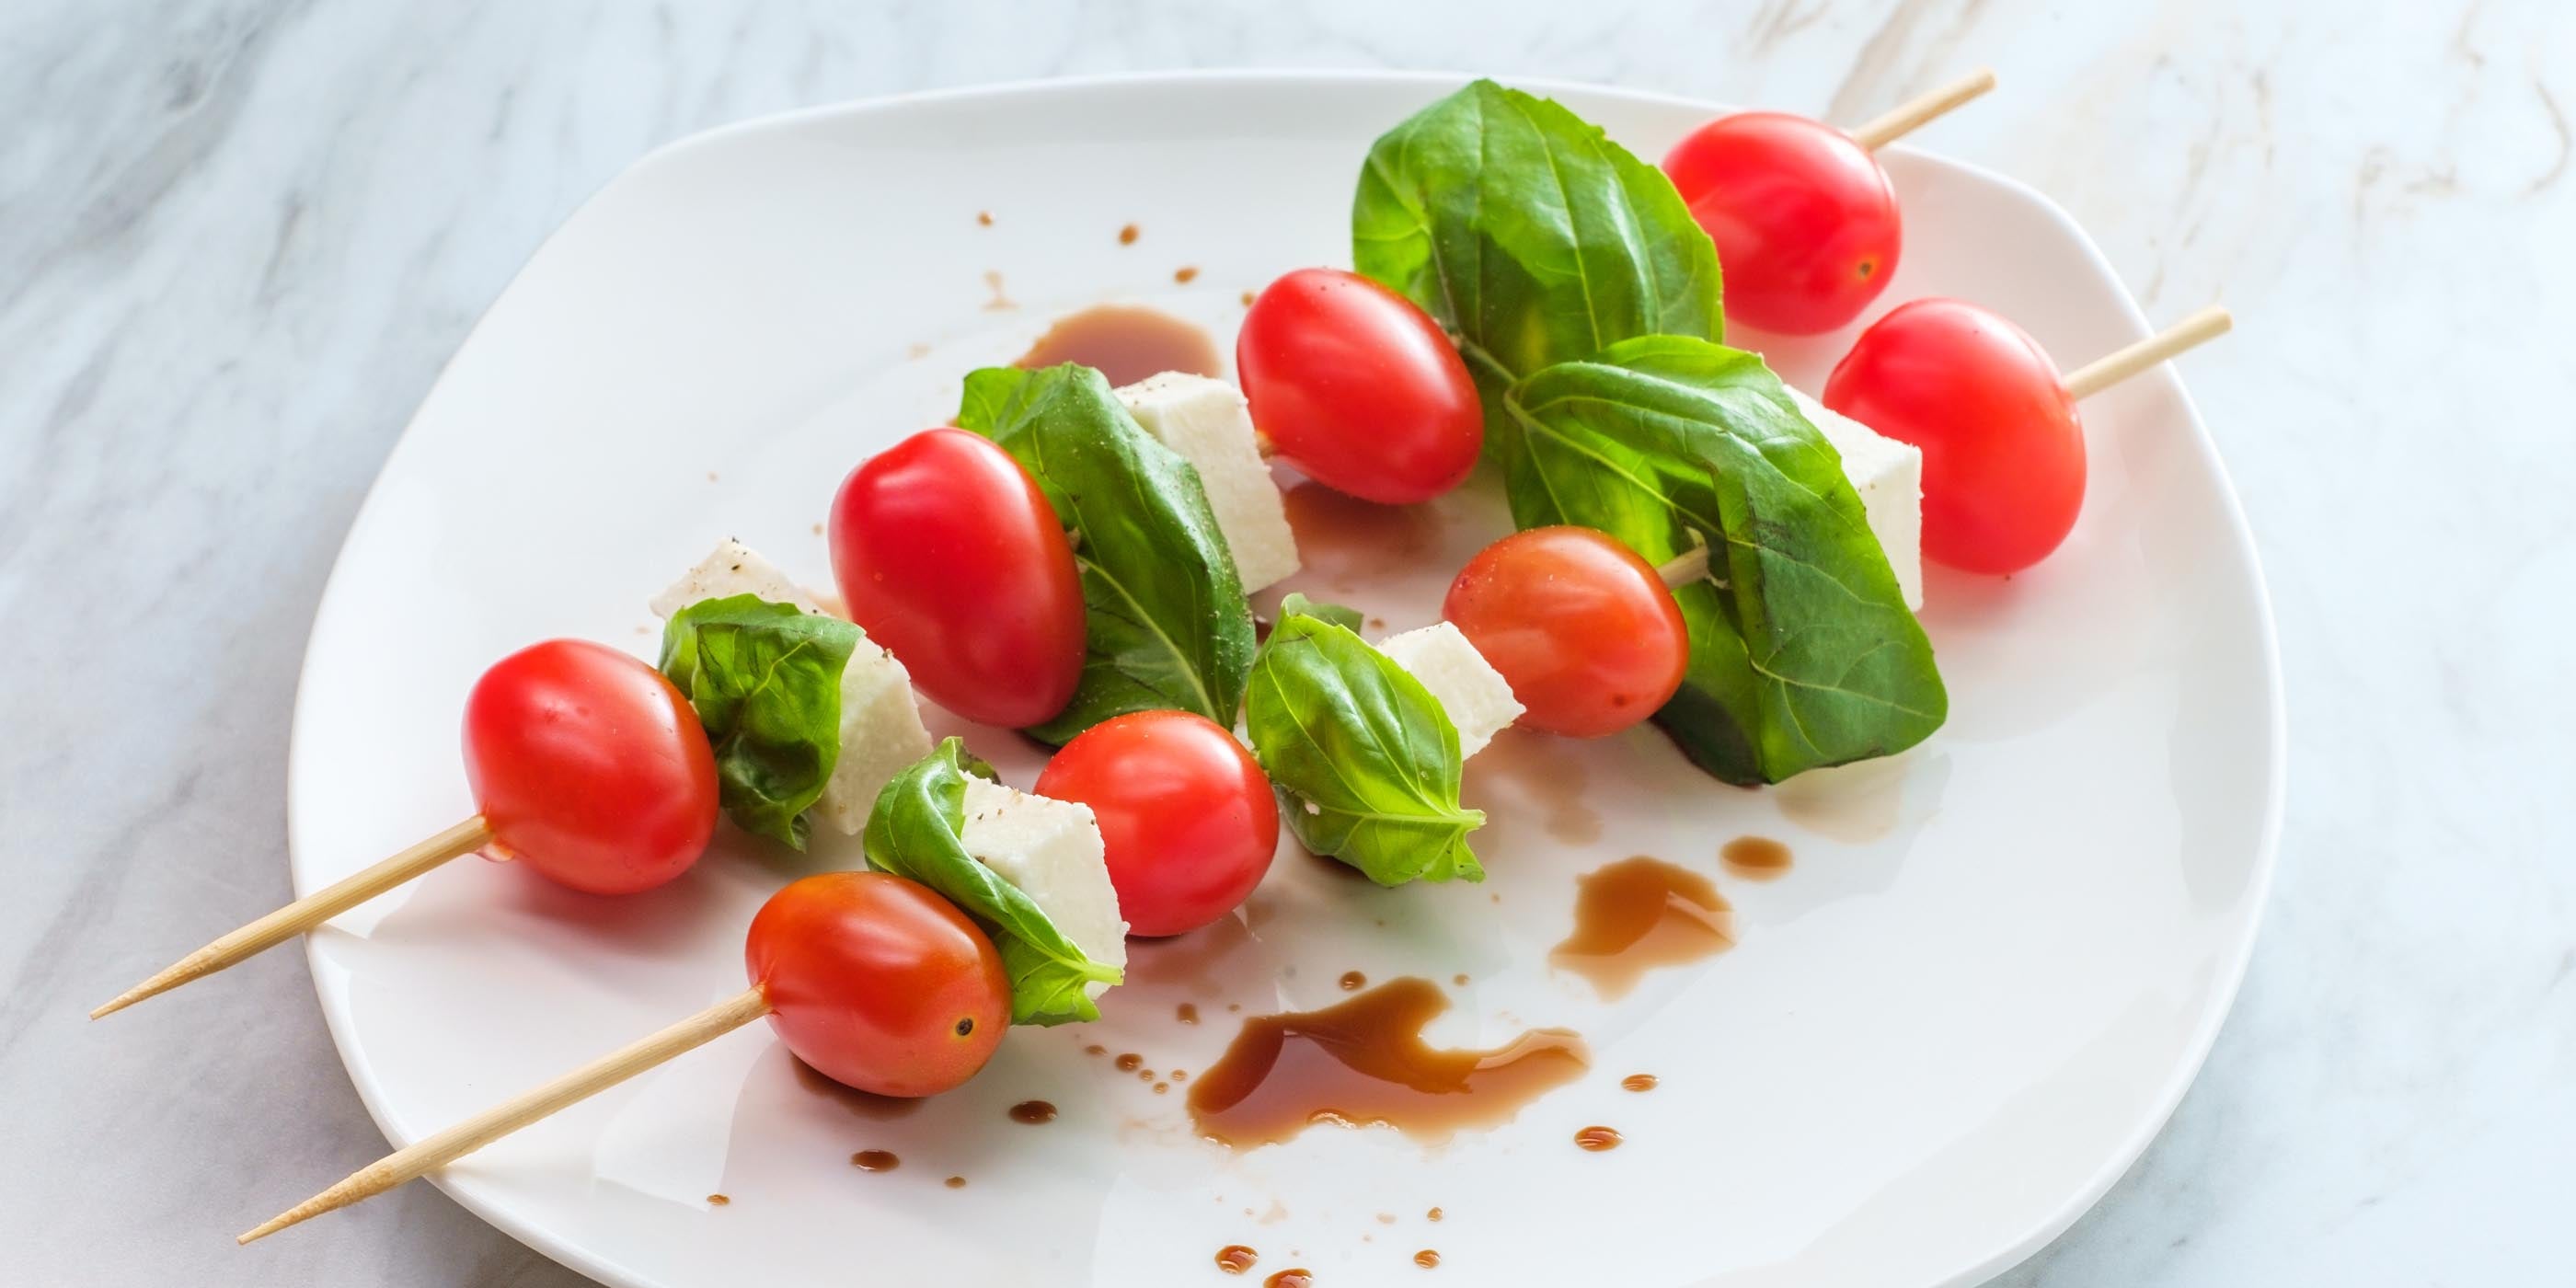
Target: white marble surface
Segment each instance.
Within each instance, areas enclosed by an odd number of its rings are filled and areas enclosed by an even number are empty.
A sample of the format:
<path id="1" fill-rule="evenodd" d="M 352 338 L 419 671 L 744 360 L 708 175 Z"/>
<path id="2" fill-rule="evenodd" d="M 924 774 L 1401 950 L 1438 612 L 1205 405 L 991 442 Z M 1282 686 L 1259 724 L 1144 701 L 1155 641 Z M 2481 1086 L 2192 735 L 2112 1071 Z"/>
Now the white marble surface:
<path id="1" fill-rule="evenodd" d="M 2576 578 L 2576 200 L 2576 9 L 2556 0 L 2434 0 L 2405 6 L 2193 0 L 2127 5 L 2006 0 L 1772 0 L 1758 4 L 1115 3 L 858 6 L 16 0 L 0 9 L 0 495 L 0 615 L 19 641 L 0 698 L 0 855 L 0 1242 L 9 1283 L 563 1285 L 581 1282 L 420 1186 L 242 1252 L 225 1237 L 278 1176 L 328 1178 L 380 1148 L 323 1033 L 300 953 L 271 952 L 223 979 L 224 1005 L 159 1004 L 94 1029 L 81 1013 L 203 936 L 279 901 L 286 724 L 305 628 L 342 532 L 388 445 L 461 336 L 526 255 L 584 196 L 645 149 L 695 129 L 782 108 L 938 85 L 1169 66 L 1403 64 L 1607 81 L 1860 118 L 1970 64 L 1992 62 L 2006 89 L 1922 141 L 2033 182 L 2075 212 L 2158 316 L 2224 296 L 2241 332 L 2189 362 L 2188 378 L 2246 500 L 2278 606 L 2292 715 L 2290 814 L 2276 899 L 2234 1017 L 2173 1125 L 2101 1206 L 2004 1284 L 2555 1283 L 2576 1272 L 2576 827 L 2569 814 Z"/>

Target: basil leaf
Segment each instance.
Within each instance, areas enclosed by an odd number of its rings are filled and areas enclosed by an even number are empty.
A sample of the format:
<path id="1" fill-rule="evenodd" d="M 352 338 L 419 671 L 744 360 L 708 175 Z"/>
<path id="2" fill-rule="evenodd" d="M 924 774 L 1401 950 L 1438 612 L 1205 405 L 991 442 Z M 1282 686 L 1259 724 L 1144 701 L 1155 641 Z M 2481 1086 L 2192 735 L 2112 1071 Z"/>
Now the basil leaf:
<path id="1" fill-rule="evenodd" d="M 1310 616 L 1355 632 L 1360 631 L 1365 619 L 1358 610 L 1342 605 L 1311 600 L 1301 592 L 1291 592 L 1282 599 L 1278 615 L 1281 620 L 1298 615 Z"/>
<path id="2" fill-rule="evenodd" d="M 746 594 L 694 602 L 666 622 L 658 668 L 691 702 L 710 739 L 719 775 L 719 800 L 726 813 L 744 830 L 804 849 L 810 828 L 804 813 L 823 793 L 838 759 L 842 673 L 861 638 L 860 629 L 846 621 Z"/>
<path id="3" fill-rule="evenodd" d="M 1417 679 L 1346 627 L 1313 615 L 1292 612 L 1282 617 L 1254 662 L 1244 709 L 1250 745 L 1281 796 L 1282 815 L 1305 847 L 1348 863 L 1382 886 L 1417 880 L 1483 880 L 1483 871 L 1464 838 L 1484 822 L 1483 812 L 1460 807 L 1461 759 L 1457 732 L 1439 703 Z"/>
<path id="4" fill-rule="evenodd" d="M 1451 332 L 1484 397 L 1488 451 L 1510 471 L 1522 445 L 1499 406 L 1504 388 L 1520 376 L 1639 335 L 1667 333 L 1722 339 L 1721 276 L 1713 245 L 1663 173 L 1609 140 L 1603 131 L 1556 103 L 1480 79 L 1421 110 L 1376 141 L 1365 161 L 1353 207 L 1353 256 L 1357 271 L 1411 298 Z"/>
<path id="5" fill-rule="evenodd" d="M 1779 781 L 1804 770 L 1895 753 L 1926 738 L 1946 717 L 1946 694 L 1927 638 L 1908 609 L 1835 450 L 1802 416 L 1774 374 L 1755 355 L 1686 336 L 1650 336 L 1615 344 L 1590 360 L 1557 364 L 1519 381 L 1504 402 L 1527 442 L 1526 468 L 1507 484 L 1516 525 L 1571 523 L 1601 529 L 1659 564 L 1705 541 L 1712 546 L 1711 578 L 1676 590 L 1693 643 L 1685 688 L 1656 718 L 1702 768 L 1733 783 Z"/>
<path id="6" fill-rule="evenodd" d="M 1255 643 L 1250 611 L 1233 561 L 1193 466 L 1138 427 L 1097 370 L 1069 364 L 1039 371 L 992 367 L 969 373 L 957 424 L 998 442 L 1031 473 L 1077 541 L 1075 551 L 1087 607 L 1087 658 L 1077 691 L 1062 713 L 1027 732 L 1059 746 L 1095 723 L 1132 711 L 1182 709 L 1229 726 L 1239 706 Z"/>
<path id="7" fill-rule="evenodd" d="M 963 846 L 964 801 L 968 777 L 990 767 L 964 753 L 961 739 L 950 737 L 929 755 L 893 779 L 879 796 L 864 832 L 864 849 L 871 867 L 922 883 L 946 898 L 983 928 L 998 950 L 1011 985 L 1014 1023 L 1045 1025 L 1098 1019 L 1098 1011 L 1086 985 L 1121 981 L 1122 970 L 1090 960 L 1052 921 L 1029 895 L 971 856 Z"/>

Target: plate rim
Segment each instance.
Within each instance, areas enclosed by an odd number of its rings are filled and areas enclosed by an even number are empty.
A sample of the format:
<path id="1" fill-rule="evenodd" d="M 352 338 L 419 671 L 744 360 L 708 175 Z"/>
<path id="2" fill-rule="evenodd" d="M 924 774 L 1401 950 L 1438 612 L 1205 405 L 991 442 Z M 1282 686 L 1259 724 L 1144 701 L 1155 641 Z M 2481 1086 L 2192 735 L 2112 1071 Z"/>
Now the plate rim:
<path id="1" fill-rule="evenodd" d="M 499 306 L 549 248 L 608 194 L 674 157 L 754 133 L 795 129 L 818 121 L 898 113 L 930 105 L 1170 85 L 1264 84 L 1312 89 L 1353 82 L 1436 88 L 1483 78 L 1546 95 L 1573 94 L 1717 114 L 1745 109 L 1699 96 L 1569 79 L 1411 69 L 1282 67 L 1139 70 L 952 86 L 810 105 L 709 127 L 662 143 L 620 168 L 576 204 L 524 257 L 449 354 L 389 446 L 336 548 L 307 629 L 297 675 L 286 759 L 287 854 L 290 888 L 300 898 L 318 888 L 298 839 L 295 792 L 306 753 L 307 690 L 313 681 L 314 642 L 345 593 L 343 574 L 348 549 L 376 512 L 383 483 L 418 424 Z M 2268 914 L 2285 820 L 2287 777 L 2287 706 L 2275 609 L 2240 493 L 2177 367 L 2167 362 L 2153 373 L 2178 399 L 2191 446 L 2219 486 L 2228 546 L 2248 571 L 2265 702 L 2264 789 L 2243 931 L 2223 954 L 2218 989 L 2148 1109 L 2100 1166 L 2050 1212 L 1995 1250 L 1925 1284 L 1924 1288 L 1964 1288 L 2002 1274 L 2046 1247 L 2098 1204 L 2159 1136 L 2196 1080 L 2233 1009 Z M 474 1216 L 569 1269 L 615 1288 L 670 1288 L 669 1283 L 557 1236 L 483 1194 L 477 1185 L 442 1168 L 421 1177 Z M 2006 189 L 2030 202 L 2058 225 L 2104 278 L 2116 284 L 2120 307 L 2137 338 L 2154 329 L 2123 277 L 2080 223 L 2049 195 L 2000 171 L 1899 142 L 1884 149 Z M 324 935 L 302 935 L 306 966 L 336 1055 L 368 1115 L 391 1146 L 408 1146 L 389 1123 L 382 1087 L 350 1058 L 349 999 L 324 969 Z"/>

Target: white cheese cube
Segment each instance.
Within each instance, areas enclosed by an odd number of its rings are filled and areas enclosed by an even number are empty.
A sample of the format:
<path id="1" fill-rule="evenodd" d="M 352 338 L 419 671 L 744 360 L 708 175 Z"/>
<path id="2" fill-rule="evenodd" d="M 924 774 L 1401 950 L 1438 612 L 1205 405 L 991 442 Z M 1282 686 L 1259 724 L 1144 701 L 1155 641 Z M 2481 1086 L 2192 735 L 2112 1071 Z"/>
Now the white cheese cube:
<path id="1" fill-rule="evenodd" d="M 1026 894 L 1091 961 L 1123 969 L 1126 959 L 1126 922 L 1120 918 L 1116 894 L 1106 867 L 1104 841 L 1088 806 L 1038 796 L 972 777 L 964 787 L 962 843 L 969 854 Z M 1087 990 L 1095 998 L 1109 985 L 1094 982 Z"/>
<path id="2" fill-rule="evenodd" d="M 820 612 L 818 604 L 792 581 L 784 572 L 735 539 L 727 538 L 706 558 L 648 603 L 652 612 L 665 619 L 702 600 L 752 594 L 766 601 L 792 603 L 810 612 Z"/>
<path id="3" fill-rule="evenodd" d="M 861 833 L 880 793 L 891 779 L 932 752 L 934 742 L 924 723 L 905 667 L 889 652 L 861 634 L 842 675 L 839 753 L 831 776 L 814 809 L 845 836 Z"/>
<path id="4" fill-rule="evenodd" d="M 1922 568 L 1920 551 L 1922 454 L 1915 446 L 1879 434 L 1862 423 L 1833 411 L 1807 395 L 1791 388 L 1790 395 L 1805 416 L 1839 452 L 1845 473 L 1862 499 L 1868 524 L 1886 555 L 1908 609 L 1920 609 L 1923 602 Z"/>
<path id="5" fill-rule="evenodd" d="M 1129 412 L 1147 432 L 1190 463 L 1199 475 L 1215 519 L 1235 561 L 1247 595 L 1276 583 L 1297 572 L 1300 562 L 1281 493 L 1260 453 L 1245 397 L 1228 382 L 1187 373 L 1166 372 L 1115 390 Z"/>
<path id="6" fill-rule="evenodd" d="M 814 808 L 825 821 L 846 835 L 860 834 L 881 790 L 895 775 L 931 752 L 933 745 L 902 663 L 861 633 L 841 676 L 840 746 L 832 774 Z M 782 571 L 736 540 L 728 538 L 708 557 L 650 603 L 653 612 L 666 618 L 695 602 L 750 593 L 766 601 L 792 603 L 813 614 L 823 610 Z"/>
<path id="7" fill-rule="evenodd" d="M 1472 757 L 1524 710 L 1507 683 L 1456 626 L 1443 622 L 1383 639 L 1375 647 L 1420 681 L 1441 704 L 1459 734 L 1461 758 Z"/>

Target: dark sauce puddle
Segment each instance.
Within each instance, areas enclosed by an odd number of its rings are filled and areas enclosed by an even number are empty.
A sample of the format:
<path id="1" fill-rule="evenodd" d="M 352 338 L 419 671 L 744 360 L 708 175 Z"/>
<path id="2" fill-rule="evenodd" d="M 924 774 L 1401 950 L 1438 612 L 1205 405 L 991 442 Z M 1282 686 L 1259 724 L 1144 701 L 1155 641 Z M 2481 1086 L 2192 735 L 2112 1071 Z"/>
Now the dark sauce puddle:
<path id="1" fill-rule="evenodd" d="M 1637 856 L 1610 863 L 1580 878 L 1574 931 L 1551 951 L 1550 964 L 1586 976 L 1606 1000 L 1624 996 L 1649 969 L 1705 958 L 1733 946 L 1730 908 L 1707 876 L 1652 857 Z"/>
<path id="2" fill-rule="evenodd" d="M 1099 369 L 1112 386 L 1127 385 L 1168 370 L 1212 377 L 1224 372 L 1217 346 L 1205 330 L 1194 323 L 1154 309 L 1136 305 L 1109 304 L 1083 309 L 1057 320 L 1014 365 L 1032 369 L 1074 362 Z"/>
<path id="3" fill-rule="evenodd" d="M 1449 1006 L 1446 996 L 1429 980 L 1407 976 L 1376 986 L 1328 1009 L 1249 1018 L 1221 1058 L 1190 1084 L 1188 1107 L 1201 1134 L 1240 1149 L 1287 1141 L 1314 1123 L 1391 1126 L 1411 1137 L 1436 1143 L 1460 1130 L 1491 1127 L 1507 1121 L 1537 1096 L 1577 1078 L 1588 1068 L 1588 1051 L 1579 1036 L 1564 1030 L 1534 1030 L 1492 1051 L 1434 1049 L 1422 1038 L 1421 1029 Z"/>

